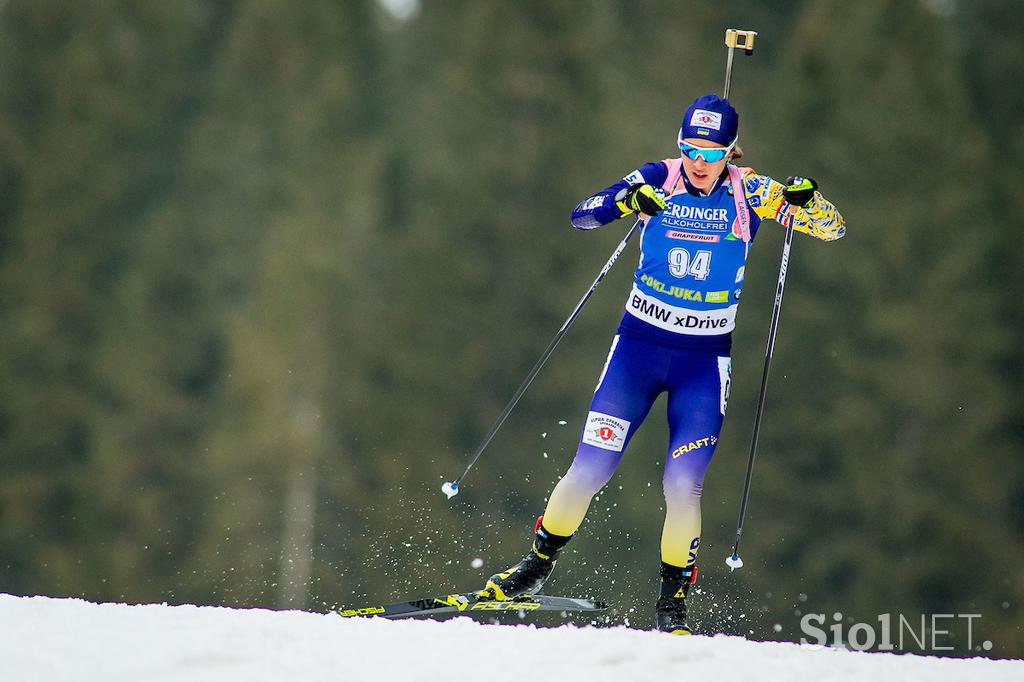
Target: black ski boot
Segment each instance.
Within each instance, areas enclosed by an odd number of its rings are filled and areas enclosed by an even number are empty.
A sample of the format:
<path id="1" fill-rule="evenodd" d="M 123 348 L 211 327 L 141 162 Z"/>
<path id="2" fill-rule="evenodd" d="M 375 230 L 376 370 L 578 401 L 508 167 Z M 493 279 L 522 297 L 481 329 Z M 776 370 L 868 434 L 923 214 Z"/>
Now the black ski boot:
<path id="1" fill-rule="evenodd" d="M 692 633 L 686 624 L 687 608 L 685 600 L 692 585 L 696 581 L 697 569 L 695 565 L 684 568 L 670 565 L 662 562 L 660 575 L 662 580 L 660 595 L 656 605 L 656 612 L 657 630 L 669 633 L 687 635 Z"/>
<path id="2" fill-rule="evenodd" d="M 524 595 L 537 593 L 551 574 L 558 555 L 571 538 L 550 533 L 541 525 L 542 517 L 536 526 L 536 536 L 530 552 L 519 563 L 503 572 L 491 576 L 484 588 L 478 593 L 479 597 L 505 601 Z"/>

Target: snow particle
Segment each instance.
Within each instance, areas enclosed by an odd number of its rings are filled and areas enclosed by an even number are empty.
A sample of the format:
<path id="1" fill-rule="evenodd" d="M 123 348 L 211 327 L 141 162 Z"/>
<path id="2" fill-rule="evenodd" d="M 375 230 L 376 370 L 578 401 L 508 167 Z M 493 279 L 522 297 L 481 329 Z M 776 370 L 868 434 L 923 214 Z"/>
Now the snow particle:
<path id="1" fill-rule="evenodd" d="M 993 643 L 989 640 L 985 640 L 982 644 L 982 648 L 986 651 L 988 651 L 992 649 L 993 645 Z"/>
<path id="2" fill-rule="evenodd" d="M 557 423 L 562 426 L 563 426 L 567 424 L 568 423 L 564 420 L 561 420 Z"/>
<path id="3" fill-rule="evenodd" d="M 773 626 L 773 631 L 777 633 L 781 632 L 782 628 L 781 624 L 777 623 L 776 622 Z"/>
<path id="4" fill-rule="evenodd" d="M 479 557 L 472 559 L 471 564 L 473 568 L 477 569 L 481 568 L 484 564 L 483 560 Z"/>

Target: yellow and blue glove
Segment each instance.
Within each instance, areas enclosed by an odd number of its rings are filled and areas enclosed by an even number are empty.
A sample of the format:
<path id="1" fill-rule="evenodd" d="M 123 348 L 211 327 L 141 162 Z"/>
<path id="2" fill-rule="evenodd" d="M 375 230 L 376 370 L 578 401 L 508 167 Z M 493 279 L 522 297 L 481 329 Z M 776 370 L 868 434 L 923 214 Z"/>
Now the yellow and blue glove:
<path id="1" fill-rule="evenodd" d="M 634 184 L 628 188 L 622 198 L 616 201 L 616 205 L 622 212 L 620 218 L 634 212 L 639 212 L 651 216 L 655 216 L 667 207 L 667 203 L 658 193 L 655 187 L 649 184 Z"/>

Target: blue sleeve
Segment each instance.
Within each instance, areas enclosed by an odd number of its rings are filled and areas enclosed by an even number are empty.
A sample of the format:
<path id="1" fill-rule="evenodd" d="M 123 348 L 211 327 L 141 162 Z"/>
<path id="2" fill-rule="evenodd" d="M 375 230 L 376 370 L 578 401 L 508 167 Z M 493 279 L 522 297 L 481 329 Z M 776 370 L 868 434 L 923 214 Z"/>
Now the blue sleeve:
<path id="1" fill-rule="evenodd" d="M 630 173 L 621 180 L 580 202 L 572 212 L 572 225 L 578 229 L 585 230 L 593 229 L 607 224 L 623 216 L 622 212 L 616 205 L 616 201 L 621 200 L 628 188 L 633 185 L 647 183 L 659 189 L 667 179 L 668 169 L 663 161 L 647 163 Z"/>

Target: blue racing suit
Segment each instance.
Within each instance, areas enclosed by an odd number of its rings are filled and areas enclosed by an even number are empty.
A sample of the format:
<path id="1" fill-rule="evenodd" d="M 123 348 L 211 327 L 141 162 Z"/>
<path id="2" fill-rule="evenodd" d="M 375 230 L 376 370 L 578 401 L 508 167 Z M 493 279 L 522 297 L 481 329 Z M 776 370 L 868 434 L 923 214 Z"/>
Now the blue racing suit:
<path id="1" fill-rule="evenodd" d="M 645 164 L 619 181 L 581 202 L 572 213 L 572 224 L 579 229 L 595 229 L 627 214 L 620 203 L 628 187 L 642 182 L 659 188 L 669 207 L 654 217 L 643 216 L 640 260 L 622 319 L 603 368 L 572 466 L 553 490 L 543 517 L 546 530 L 567 537 L 578 529 L 594 495 L 609 481 L 629 441 L 641 424 L 657 396 L 667 391 L 670 436 L 663 482 L 666 501 L 666 517 L 662 539 L 662 561 L 682 568 L 694 563 L 700 542 L 700 498 L 704 475 L 713 454 L 725 414 L 731 373 L 731 336 L 742 291 L 746 258 L 763 219 L 769 219 L 827 241 L 838 239 L 846 232 L 842 215 L 817 192 L 808 207 L 793 206 L 783 199 L 783 185 L 750 169 L 732 169 L 732 178 L 742 178 L 742 188 L 733 188 L 730 173 L 725 171 L 706 195 L 690 185 L 678 158 Z M 746 229 L 740 229 L 737 206 L 748 212 Z"/>

